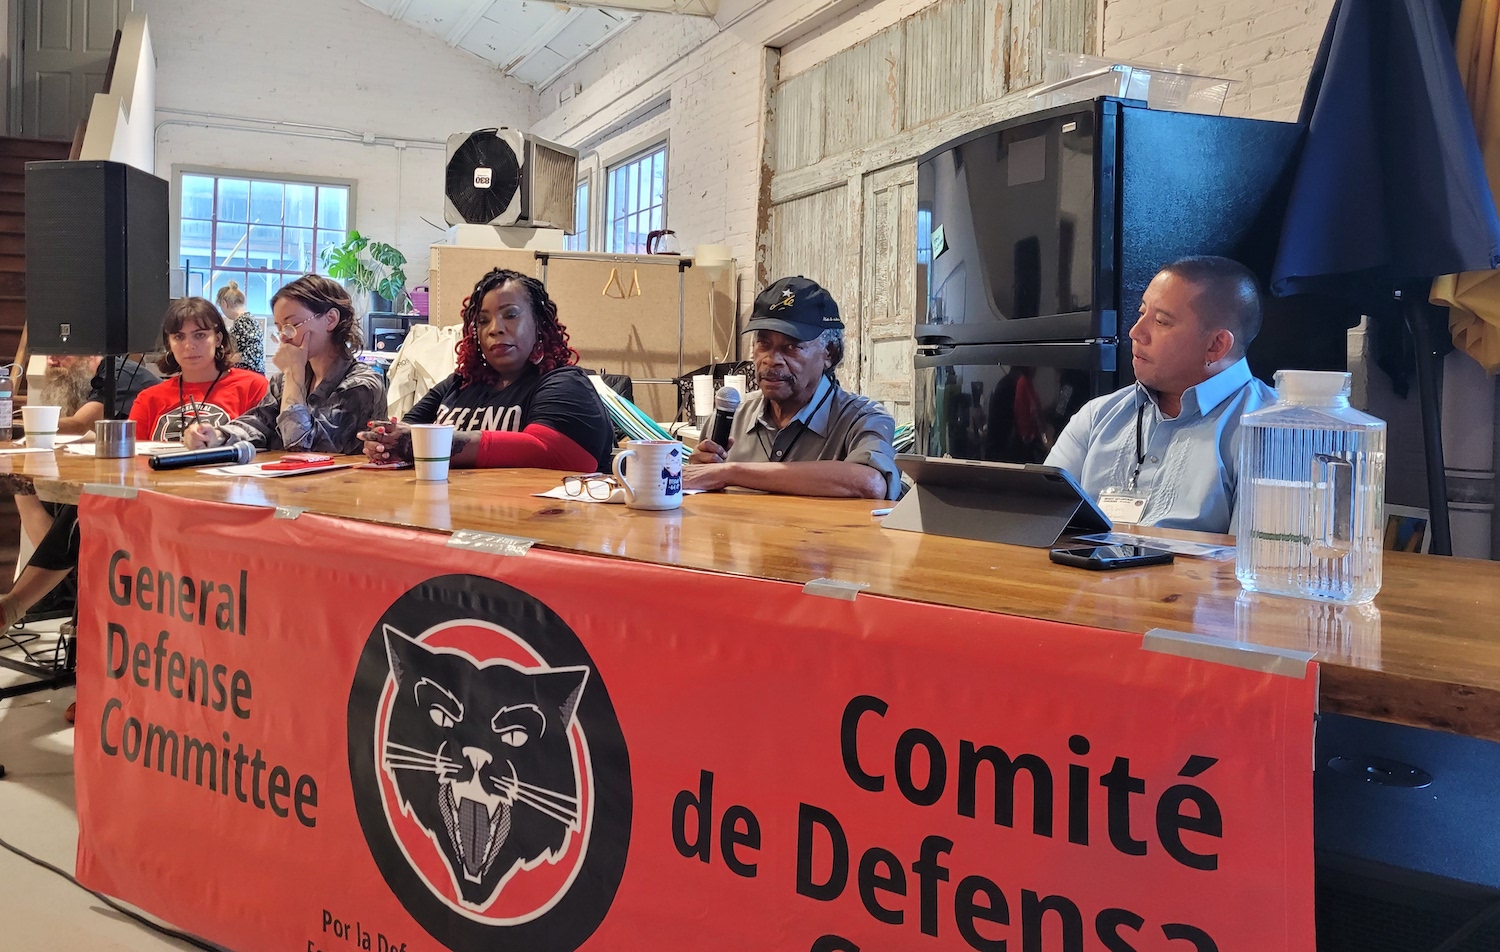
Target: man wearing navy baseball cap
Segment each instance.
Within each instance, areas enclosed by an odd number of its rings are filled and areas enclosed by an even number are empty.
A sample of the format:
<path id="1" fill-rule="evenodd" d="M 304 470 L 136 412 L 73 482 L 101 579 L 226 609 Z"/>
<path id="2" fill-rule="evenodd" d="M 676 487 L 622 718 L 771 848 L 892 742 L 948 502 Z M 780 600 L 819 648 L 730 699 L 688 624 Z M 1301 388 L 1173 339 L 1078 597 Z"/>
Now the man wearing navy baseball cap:
<path id="1" fill-rule="evenodd" d="M 752 354 L 758 391 L 743 399 L 735 416 L 727 448 L 703 439 L 684 473 L 684 488 L 714 491 L 732 486 L 791 495 L 896 499 L 902 487 L 893 449 L 894 421 L 879 403 L 841 388 L 834 373 L 844 354 L 844 326 L 836 303 L 823 287 L 804 277 L 787 277 L 771 285 L 757 297 L 745 333 L 752 335 Z"/>

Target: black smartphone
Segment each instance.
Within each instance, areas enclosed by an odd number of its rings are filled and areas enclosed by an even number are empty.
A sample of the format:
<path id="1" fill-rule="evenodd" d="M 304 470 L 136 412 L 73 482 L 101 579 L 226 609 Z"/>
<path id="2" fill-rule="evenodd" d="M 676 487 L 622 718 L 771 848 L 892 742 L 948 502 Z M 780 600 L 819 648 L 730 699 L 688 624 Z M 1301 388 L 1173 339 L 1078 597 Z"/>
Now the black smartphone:
<path id="1" fill-rule="evenodd" d="M 1106 545 L 1050 550 L 1050 560 L 1061 564 L 1093 570 L 1110 570 L 1173 563 L 1174 557 L 1172 552 L 1136 545 Z"/>

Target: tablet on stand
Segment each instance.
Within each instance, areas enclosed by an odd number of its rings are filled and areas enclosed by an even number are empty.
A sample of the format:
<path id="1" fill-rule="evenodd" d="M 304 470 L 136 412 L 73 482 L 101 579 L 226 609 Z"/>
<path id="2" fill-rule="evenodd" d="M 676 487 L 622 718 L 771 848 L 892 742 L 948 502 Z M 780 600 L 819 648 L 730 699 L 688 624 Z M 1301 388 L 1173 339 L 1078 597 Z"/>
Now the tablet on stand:
<path id="1" fill-rule="evenodd" d="M 914 481 L 913 487 L 881 523 L 886 528 L 1039 548 L 1051 548 L 1065 535 L 1111 531 L 1113 524 L 1065 470 L 1042 465 L 960 460 L 897 454 L 897 466 Z"/>

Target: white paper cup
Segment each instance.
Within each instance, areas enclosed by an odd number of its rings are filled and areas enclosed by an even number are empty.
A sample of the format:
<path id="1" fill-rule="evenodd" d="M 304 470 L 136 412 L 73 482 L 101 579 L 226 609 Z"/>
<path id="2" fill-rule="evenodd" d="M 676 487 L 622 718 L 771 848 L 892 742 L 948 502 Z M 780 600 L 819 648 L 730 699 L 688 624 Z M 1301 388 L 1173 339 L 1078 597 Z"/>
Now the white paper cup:
<path id="1" fill-rule="evenodd" d="M 745 375 L 737 374 L 732 375 L 727 375 L 724 379 L 724 384 L 738 390 L 742 397 L 748 394 L 747 385 L 747 379 Z"/>
<path id="2" fill-rule="evenodd" d="M 54 448 L 61 408 L 57 406 L 29 406 L 22 407 L 23 421 L 28 446 L 34 448 L 49 449 Z"/>
<path id="3" fill-rule="evenodd" d="M 712 375 L 696 375 L 691 378 L 692 386 L 695 417 L 699 420 L 703 420 L 713 412 L 715 393 Z"/>
<path id="4" fill-rule="evenodd" d="M 446 481 L 448 477 L 453 438 L 455 429 L 454 425 L 428 424 L 411 424 L 411 431 L 414 461 L 417 481 Z"/>

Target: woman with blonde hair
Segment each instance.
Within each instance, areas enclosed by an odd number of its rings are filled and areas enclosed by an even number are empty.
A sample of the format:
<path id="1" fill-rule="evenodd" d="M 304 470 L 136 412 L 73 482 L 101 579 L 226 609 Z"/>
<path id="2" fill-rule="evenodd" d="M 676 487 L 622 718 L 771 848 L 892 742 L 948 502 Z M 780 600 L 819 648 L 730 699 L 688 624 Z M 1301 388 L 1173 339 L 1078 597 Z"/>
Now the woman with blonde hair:
<path id="1" fill-rule="evenodd" d="M 264 344 L 260 325 L 248 312 L 244 293 L 236 282 L 232 280 L 217 294 L 217 305 L 230 326 L 230 332 L 237 355 L 235 366 L 264 375 Z"/>
<path id="2" fill-rule="evenodd" d="M 385 406 L 385 382 L 373 369 L 353 359 L 361 344 L 353 306 L 347 291 L 334 280 L 310 273 L 281 288 L 272 298 L 273 318 L 281 341 L 272 361 L 283 372 L 271 380 L 269 392 L 261 403 L 237 419 L 219 426 L 195 424 L 185 430 L 184 442 L 191 448 L 212 447 L 244 439 L 259 449 L 354 454 L 362 449 L 360 434 L 370 420 L 382 417 Z"/>

